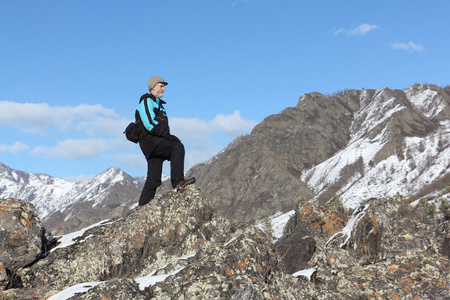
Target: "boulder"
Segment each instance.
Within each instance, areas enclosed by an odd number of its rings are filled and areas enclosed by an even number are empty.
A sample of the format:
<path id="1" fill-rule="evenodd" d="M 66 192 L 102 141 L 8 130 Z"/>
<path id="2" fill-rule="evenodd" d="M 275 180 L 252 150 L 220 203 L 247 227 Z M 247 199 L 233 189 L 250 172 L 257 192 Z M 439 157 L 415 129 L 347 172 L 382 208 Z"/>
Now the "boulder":
<path id="1" fill-rule="evenodd" d="M 10 199 L 0 199 L 0 246 L 2 254 L 1 259 L 3 263 L 3 267 L 14 273 L 20 268 L 29 264 L 36 260 L 42 253 L 42 231 L 40 219 L 38 217 L 34 206 L 27 202 L 10 198 Z"/>
<path id="2" fill-rule="evenodd" d="M 317 203 L 304 202 L 296 207 L 294 216 L 292 216 L 286 225 L 284 230 L 284 234 L 287 235 L 299 229 L 308 229 L 311 235 L 316 241 L 318 247 L 322 248 L 324 244 L 329 238 L 331 236 L 340 231 L 345 225 L 348 219 L 348 212 L 340 202 L 331 202 L 324 205 L 321 205 Z"/>
<path id="3" fill-rule="evenodd" d="M 277 253 L 281 260 L 281 263 L 285 272 L 289 274 L 292 274 L 298 271 L 305 269 L 312 256 L 315 251 L 316 244 L 315 240 L 308 229 L 298 229 L 290 234 L 284 236 L 275 244 L 275 248 Z"/>
<path id="4" fill-rule="evenodd" d="M 125 279 L 106 281 L 76 298 L 79 299 L 126 299 L 269 299 L 277 297 L 281 299 L 301 299 L 303 283 L 279 270 L 276 257 L 269 237 L 257 228 L 249 227 L 242 231 L 238 230 L 237 235 L 228 241 L 215 246 L 205 248 L 192 257 L 180 259 L 168 264 L 152 273 L 155 278 L 165 278 L 149 286 L 140 286 L 146 279 L 136 279 L 132 281 Z"/>

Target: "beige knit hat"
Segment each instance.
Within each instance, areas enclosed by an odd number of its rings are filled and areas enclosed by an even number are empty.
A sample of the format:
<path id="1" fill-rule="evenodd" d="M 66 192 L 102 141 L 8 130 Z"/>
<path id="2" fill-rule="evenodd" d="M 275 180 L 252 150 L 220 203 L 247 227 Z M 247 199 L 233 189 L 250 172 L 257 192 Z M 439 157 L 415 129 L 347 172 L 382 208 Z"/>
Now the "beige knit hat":
<path id="1" fill-rule="evenodd" d="M 154 76 L 150 78 L 148 82 L 148 87 L 150 91 L 157 83 L 163 83 L 164 85 L 168 85 L 168 83 L 164 81 L 161 77 L 157 76 Z"/>

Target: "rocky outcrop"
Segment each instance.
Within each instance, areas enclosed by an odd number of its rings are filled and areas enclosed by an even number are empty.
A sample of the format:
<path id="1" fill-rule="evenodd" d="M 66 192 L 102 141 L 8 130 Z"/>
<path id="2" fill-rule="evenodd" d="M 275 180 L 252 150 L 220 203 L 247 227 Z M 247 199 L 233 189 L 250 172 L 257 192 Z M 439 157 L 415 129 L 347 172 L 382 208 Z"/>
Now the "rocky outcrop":
<path id="1" fill-rule="evenodd" d="M 20 268 L 31 263 L 41 255 L 42 251 L 42 229 L 40 220 L 37 215 L 35 208 L 30 203 L 10 198 L 10 199 L 0 199 L 0 243 L 1 255 L 0 260 L 4 268 L 9 270 L 10 273 L 14 273 Z"/>
<path id="2" fill-rule="evenodd" d="M 315 285 L 321 292 L 315 295 L 320 299 L 329 291 L 340 293 L 340 298 L 357 299 L 427 299 L 447 299 L 450 292 L 450 261 L 442 252 L 448 232 L 442 229 L 447 228 L 448 220 L 436 227 L 429 218 L 424 208 L 419 205 L 411 206 L 401 195 L 388 199 L 372 199 L 355 210 L 344 226 L 336 213 L 340 204 L 335 202 L 328 209 L 315 207 L 311 204 L 305 204 L 299 207 L 287 227 L 288 232 L 311 224 L 316 235 L 317 249 L 307 267 L 315 269 L 314 278 Z M 317 218 L 315 222 L 306 216 L 318 215 L 314 211 L 318 212 L 322 211 L 325 218 Z M 336 216 L 336 218 L 329 218 L 325 216 Z"/>
<path id="3" fill-rule="evenodd" d="M 66 287 L 82 282 L 99 281 L 109 280 L 116 277 L 137 277 L 145 275 L 175 259 L 193 254 L 202 247 L 208 247 L 209 243 L 217 243 L 224 242 L 228 237 L 227 226 L 218 226 L 217 222 L 226 222 L 220 219 L 212 219 L 213 213 L 213 208 L 196 190 L 192 189 L 184 194 L 169 193 L 152 201 L 150 205 L 136 208 L 125 218 L 104 224 L 86 232 L 78 243 L 70 247 L 58 249 L 46 259 L 39 262 L 19 274 L 24 288 L 32 288 L 40 285 L 46 287 L 49 291 Z M 49 276 L 42 276 L 36 271 L 46 269 Z M 213 223 L 217 228 L 212 228 Z"/>
<path id="4" fill-rule="evenodd" d="M 253 226 L 232 223 L 220 216 L 195 184 L 182 193 L 169 192 L 158 196 L 145 206 L 135 208 L 127 216 L 102 222 L 83 232 L 69 244 L 68 235 L 59 239 L 60 244 L 35 263 L 18 269 L 16 273 L 17 284 L 0 295 L 7 299 L 42 299 L 63 291 L 71 299 L 414 299 L 447 299 L 450 291 L 450 263 L 444 248 L 448 240 L 448 221 L 436 225 L 421 205 L 412 206 L 401 197 L 389 199 L 371 199 L 353 211 L 347 211 L 338 200 L 323 206 L 305 202 L 298 205 L 295 214 L 287 224 L 284 236 L 274 246 L 270 236 Z"/>
<path id="5" fill-rule="evenodd" d="M 275 248 L 280 258 L 284 271 L 289 274 L 292 274 L 300 270 L 305 269 L 312 256 L 316 250 L 316 242 L 309 230 L 304 228 L 300 228 L 289 234 L 284 236 L 275 244 Z"/>

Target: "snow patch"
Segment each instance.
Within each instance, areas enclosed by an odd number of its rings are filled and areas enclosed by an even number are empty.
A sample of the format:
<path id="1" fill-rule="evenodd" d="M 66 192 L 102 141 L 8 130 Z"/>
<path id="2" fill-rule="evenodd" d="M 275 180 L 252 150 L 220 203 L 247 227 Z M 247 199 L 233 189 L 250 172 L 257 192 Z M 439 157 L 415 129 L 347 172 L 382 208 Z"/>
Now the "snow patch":
<path id="1" fill-rule="evenodd" d="M 148 287 L 152 286 L 157 283 L 163 281 L 167 278 L 173 275 L 175 275 L 184 269 L 184 267 L 183 267 L 169 274 L 159 275 L 155 276 L 153 275 L 156 271 L 153 273 L 147 276 L 138 278 L 135 279 L 135 282 L 139 284 L 139 289 L 143 291 Z"/>
<path id="2" fill-rule="evenodd" d="M 326 242 L 325 247 L 336 237 L 340 235 L 342 235 L 346 238 L 344 242 L 340 245 L 341 248 L 346 245 L 351 236 L 352 231 L 355 225 L 366 215 L 366 211 L 370 205 L 371 204 L 367 204 L 363 206 L 365 207 L 361 207 L 353 212 L 352 216 L 345 226 L 342 231 L 335 234 Z"/>
<path id="3" fill-rule="evenodd" d="M 104 220 L 78 231 L 64 235 L 55 237 L 59 239 L 60 244 L 54 248 L 49 251 L 52 252 L 60 248 L 62 248 L 70 246 L 76 243 L 76 239 L 81 237 L 88 230 L 95 227 L 107 225 L 111 224 L 113 223 L 108 221 L 110 220 Z M 83 242 L 87 240 L 87 239 L 91 237 L 91 235 L 90 235 L 83 240 L 78 242 Z"/>
<path id="4" fill-rule="evenodd" d="M 156 270 L 150 274 L 146 276 L 138 278 L 135 279 L 135 282 L 139 284 L 139 288 L 143 291 L 147 287 L 151 286 L 159 282 L 163 281 L 167 278 L 173 275 L 175 275 L 184 269 L 186 267 L 183 267 L 173 272 L 168 274 L 158 275 L 153 275 L 157 272 L 164 269 L 168 266 L 170 265 L 170 263 Z M 186 260 L 195 256 L 195 254 L 192 255 L 174 260 L 173 262 L 175 262 L 179 260 Z"/>
<path id="5" fill-rule="evenodd" d="M 311 277 L 316 271 L 316 269 L 312 268 L 310 269 L 301 270 L 292 274 L 293 277 L 303 276 L 308 278 L 309 281 L 311 281 Z"/>
<path id="6" fill-rule="evenodd" d="M 269 217 L 271 224 L 273 237 L 277 238 L 278 239 L 282 237 L 283 235 L 284 228 L 286 224 L 289 220 L 291 216 L 295 215 L 295 210 L 293 210 L 286 213 L 278 212 L 275 214 Z M 265 231 L 265 221 L 263 220 L 260 220 L 256 221 L 254 226 L 258 228 L 263 231 Z"/>
<path id="7" fill-rule="evenodd" d="M 68 288 L 50 297 L 48 300 L 63 300 L 68 299 L 74 296 L 78 293 L 84 293 L 95 287 L 100 284 L 104 283 L 106 281 L 102 281 L 100 282 L 90 282 L 78 284 Z"/>

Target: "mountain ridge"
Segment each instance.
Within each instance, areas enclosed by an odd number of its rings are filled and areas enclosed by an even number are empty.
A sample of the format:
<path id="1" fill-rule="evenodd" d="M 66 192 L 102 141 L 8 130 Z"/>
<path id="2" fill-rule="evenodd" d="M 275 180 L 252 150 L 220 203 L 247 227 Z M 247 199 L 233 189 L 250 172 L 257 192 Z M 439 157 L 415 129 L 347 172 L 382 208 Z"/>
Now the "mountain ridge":
<path id="1" fill-rule="evenodd" d="M 67 233 L 89 225 L 111 216 L 119 211 L 112 212 L 123 205 L 132 207 L 134 202 L 140 193 L 143 185 L 139 179 L 135 179 L 118 168 L 109 168 L 104 172 L 92 178 L 78 182 L 71 182 L 45 174 L 36 174 L 12 169 L 0 162 L 0 198 L 7 198 L 12 197 L 32 203 L 36 208 L 39 216 L 47 229 L 60 233 Z M 120 213 L 124 213 L 129 210 L 124 207 Z M 83 213 L 90 216 L 83 216 Z"/>
<path id="2" fill-rule="evenodd" d="M 197 183 L 215 206 L 230 219 L 255 221 L 263 219 L 266 214 L 273 215 L 279 212 L 285 213 L 291 210 L 299 198 L 327 202 L 335 196 L 340 197 L 344 204 L 353 208 L 366 199 L 376 197 L 390 197 L 399 192 L 407 196 L 420 193 L 421 187 L 432 183 L 424 178 L 432 176 L 432 181 L 437 181 L 449 172 L 450 142 L 450 87 L 443 88 L 433 85 L 414 85 L 403 90 L 392 90 L 388 88 L 373 90 L 348 90 L 332 96 L 328 96 L 315 92 L 302 95 L 296 106 L 286 108 L 279 113 L 267 117 L 253 129 L 249 135 L 240 137 L 210 161 L 194 167 L 189 174 L 197 177 Z M 433 189 L 435 199 L 441 192 L 449 201 L 448 192 L 443 185 Z M 402 188 L 406 176 L 408 188 Z M 242 211 L 237 208 L 243 206 L 247 208 Z M 380 181 L 371 182 L 381 176 Z"/>

